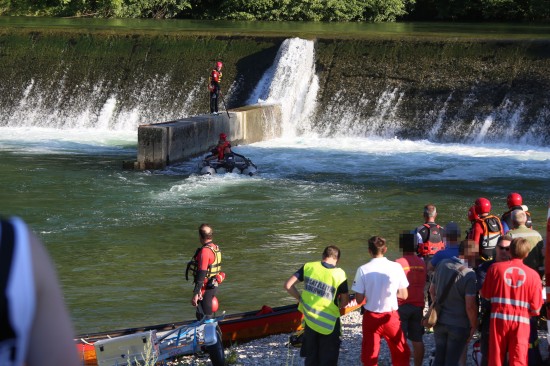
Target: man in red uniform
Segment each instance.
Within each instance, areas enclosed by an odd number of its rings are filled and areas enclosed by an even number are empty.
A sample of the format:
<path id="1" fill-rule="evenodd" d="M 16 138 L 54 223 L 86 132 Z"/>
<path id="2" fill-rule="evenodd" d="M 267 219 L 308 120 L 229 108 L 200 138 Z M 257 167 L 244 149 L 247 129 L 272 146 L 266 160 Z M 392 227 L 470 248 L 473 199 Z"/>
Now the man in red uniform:
<path id="1" fill-rule="evenodd" d="M 199 228 L 199 238 L 202 246 L 198 248 L 188 267 L 192 269 L 194 277 L 194 289 L 191 304 L 197 308 L 197 318 L 200 319 L 203 315 L 209 319 L 217 309 L 217 305 L 213 304 L 218 285 L 225 276 L 221 271 L 221 253 L 219 247 L 212 242 L 213 234 L 213 229 L 207 224 L 201 224 Z"/>
<path id="2" fill-rule="evenodd" d="M 424 352 L 424 348 L 423 339 L 424 329 L 421 323 L 425 304 L 424 297 L 424 290 L 426 279 L 426 265 L 424 261 L 415 254 L 416 243 L 415 242 L 415 234 L 407 233 L 400 234 L 399 244 L 404 256 L 395 260 L 402 266 L 409 283 L 407 300 L 398 298 L 398 311 L 401 323 L 401 327 L 407 339 L 411 340 L 413 346 L 414 366 L 421 366 L 423 362 Z"/>
<path id="3" fill-rule="evenodd" d="M 542 296 L 542 285 L 538 273 L 524 264 L 523 259 L 528 255 L 530 248 L 528 241 L 522 238 L 515 238 L 510 245 L 510 249 L 512 260 L 508 262 L 495 263 L 489 269 L 480 293 L 483 298 L 489 299 L 491 303 L 489 349 L 489 365 L 499 366 L 503 364 L 508 352 L 510 365 L 519 366 L 528 366 L 528 355 L 530 328 L 530 317 L 538 314 L 543 303 Z"/>
<path id="4" fill-rule="evenodd" d="M 208 87 L 210 94 L 210 113 L 216 115 L 218 114 L 218 105 L 221 89 L 220 85 L 222 77 L 222 73 L 221 70 L 223 66 L 222 62 L 218 61 L 215 67 L 211 72 L 209 79 L 209 83 Z"/>

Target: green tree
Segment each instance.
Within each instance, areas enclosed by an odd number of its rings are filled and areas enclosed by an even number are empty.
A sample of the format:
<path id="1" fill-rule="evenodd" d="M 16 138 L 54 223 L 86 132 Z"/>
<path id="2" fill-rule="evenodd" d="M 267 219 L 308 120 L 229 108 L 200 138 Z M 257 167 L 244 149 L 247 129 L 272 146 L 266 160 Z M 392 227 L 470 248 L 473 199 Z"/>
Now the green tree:
<path id="1" fill-rule="evenodd" d="M 116 6 L 118 14 L 117 15 L 121 17 L 138 18 L 153 18 L 157 19 L 168 18 L 174 18 L 183 10 L 191 8 L 191 3 L 187 0 L 124 0 L 124 4 L 121 6 Z M 108 0 L 114 2 L 121 1 L 123 0 Z"/>
<path id="2" fill-rule="evenodd" d="M 267 20 L 312 21 L 394 21 L 400 16 L 406 14 L 407 5 L 414 3 L 414 0 L 247 0 L 225 0 L 216 11 L 217 15 L 213 18 L 220 18 L 244 20 Z"/>
<path id="3" fill-rule="evenodd" d="M 396 20 L 407 13 L 407 8 L 410 4 L 414 4 L 415 0 L 367 0 L 365 5 L 364 20 L 374 22 L 383 22 L 387 21 L 392 22 Z"/>

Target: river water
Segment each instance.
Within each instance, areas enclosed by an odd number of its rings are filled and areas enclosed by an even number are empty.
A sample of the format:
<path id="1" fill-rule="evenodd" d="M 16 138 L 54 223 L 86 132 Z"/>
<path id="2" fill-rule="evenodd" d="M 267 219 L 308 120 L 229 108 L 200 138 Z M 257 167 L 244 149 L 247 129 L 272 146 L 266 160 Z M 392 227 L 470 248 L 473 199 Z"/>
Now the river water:
<path id="1" fill-rule="evenodd" d="M 228 277 L 219 290 L 220 309 L 229 313 L 256 309 L 264 305 L 277 306 L 294 302 L 282 288 L 283 282 L 306 261 L 317 260 L 325 245 L 334 244 L 342 249 L 341 265 L 352 279 L 357 267 L 369 260 L 365 241 L 372 235 L 384 235 L 391 244 L 390 259 L 400 256 L 396 244 L 400 231 L 409 230 L 422 223 L 422 208 L 427 203 L 436 203 L 440 223 L 456 221 L 466 230 L 466 211 L 477 197 L 484 196 L 493 201 L 493 212 L 500 215 L 505 209 L 506 195 L 512 191 L 520 191 L 532 214 L 535 227 L 543 233 L 549 194 L 550 148 L 531 144 L 451 144 L 354 134 L 327 135 L 308 127 L 308 115 L 315 106 L 308 92 L 315 89 L 315 79 L 308 79 L 306 91 L 285 102 L 284 133 L 282 137 L 246 146 L 238 146 L 233 150 L 250 158 L 260 169 L 254 178 L 236 175 L 202 176 L 195 174 L 199 158 L 161 171 L 127 171 L 122 169 L 122 160 L 135 160 L 137 138 L 136 127 L 113 130 L 89 129 L 77 126 L 67 129 L 40 127 L 4 127 L 0 128 L 0 194 L 3 214 L 21 216 L 44 241 L 55 262 L 77 332 L 81 333 L 190 319 L 195 314 L 190 302 L 192 284 L 185 280 L 185 266 L 198 244 L 197 228 L 201 222 L 210 222 L 223 252 L 223 268 Z M 291 93 L 279 84 L 293 84 L 275 69 L 265 81 L 254 96 L 259 102 L 280 100 Z M 292 72 L 303 74 L 303 67 L 313 67 L 313 58 L 303 56 L 303 63 Z M 275 63 L 288 68 L 285 62 L 296 63 L 295 59 L 282 55 Z M 288 87 L 303 89 L 300 83 Z"/>

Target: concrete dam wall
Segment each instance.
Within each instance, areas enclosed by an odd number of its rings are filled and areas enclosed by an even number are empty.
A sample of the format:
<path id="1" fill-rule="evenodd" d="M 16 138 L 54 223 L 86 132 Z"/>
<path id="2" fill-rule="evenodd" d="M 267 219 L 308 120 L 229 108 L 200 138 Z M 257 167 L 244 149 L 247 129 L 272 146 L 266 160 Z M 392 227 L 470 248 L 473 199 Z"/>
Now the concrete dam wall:
<path id="1" fill-rule="evenodd" d="M 234 146 L 240 144 L 248 144 L 280 136 L 280 130 L 281 110 L 280 105 L 253 105 L 232 110 L 228 113 L 222 113 L 218 115 L 201 115 L 169 122 L 141 125 L 138 130 L 138 151 L 137 162 L 125 163 L 126 167 L 142 170 L 147 169 L 161 169 L 171 164 L 179 162 L 204 153 L 217 144 L 220 133 L 225 133 Z"/>
<path id="2" fill-rule="evenodd" d="M 321 136 L 339 135 L 396 137 L 444 142 L 497 142 L 548 145 L 550 138 L 550 40 L 420 39 L 379 39 L 337 39 L 319 38 L 314 41 L 315 55 L 316 101 L 310 106 L 315 111 L 307 128 Z M 0 28 L 0 63 L 0 126 L 41 126 L 57 128 L 81 127 L 131 130 L 147 124 L 183 119 L 208 112 L 208 93 L 206 87 L 209 72 L 215 61 L 222 60 L 224 64 L 222 87 L 229 110 L 250 104 L 248 98 L 273 63 L 284 37 L 266 37 L 114 32 L 52 31 Z"/>

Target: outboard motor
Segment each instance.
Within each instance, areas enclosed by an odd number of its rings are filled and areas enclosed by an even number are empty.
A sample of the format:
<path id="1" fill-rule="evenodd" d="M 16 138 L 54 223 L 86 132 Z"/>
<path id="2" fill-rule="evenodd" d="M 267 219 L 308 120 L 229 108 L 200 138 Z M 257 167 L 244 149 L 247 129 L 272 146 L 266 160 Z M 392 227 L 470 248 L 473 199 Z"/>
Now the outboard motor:
<path id="1" fill-rule="evenodd" d="M 216 174 L 216 170 L 210 166 L 208 165 L 207 165 L 202 168 L 200 173 L 203 175 L 212 175 Z"/>
<path id="2" fill-rule="evenodd" d="M 235 157 L 232 152 L 228 154 L 226 154 L 224 158 L 224 164 L 223 164 L 227 172 L 231 172 L 240 173 L 239 169 L 234 169 L 235 167 Z"/>
<path id="3" fill-rule="evenodd" d="M 242 174 L 249 175 L 249 176 L 253 176 L 257 171 L 256 167 L 252 166 L 254 165 L 250 165 L 243 169 Z"/>

